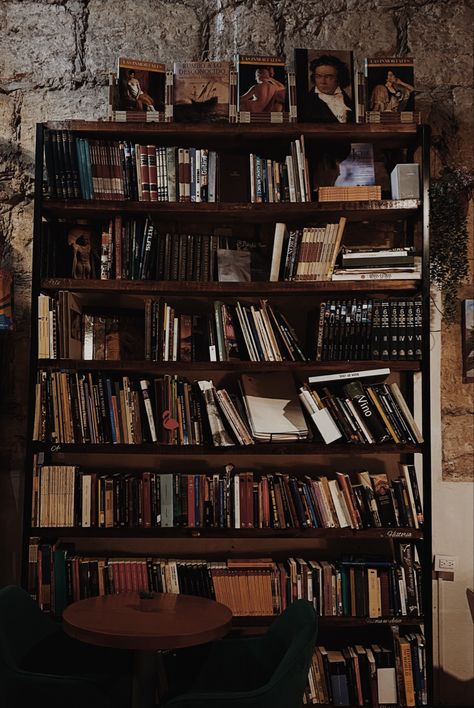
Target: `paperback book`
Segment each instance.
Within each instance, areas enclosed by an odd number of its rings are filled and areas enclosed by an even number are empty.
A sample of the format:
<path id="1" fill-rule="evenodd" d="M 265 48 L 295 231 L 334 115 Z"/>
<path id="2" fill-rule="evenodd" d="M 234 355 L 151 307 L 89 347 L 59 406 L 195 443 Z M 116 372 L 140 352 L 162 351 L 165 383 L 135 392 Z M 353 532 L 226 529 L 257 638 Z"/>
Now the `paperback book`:
<path id="1" fill-rule="evenodd" d="M 384 113 L 400 113 L 414 110 L 414 63 L 413 58 L 405 57 L 377 57 L 366 59 L 365 70 L 367 81 L 368 104 L 369 111 Z"/>
<path id="2" fill-rule="evenodd" d="M 169 86 L 165 64 L 120 57 L 118 60 L 117 75 L 111 75 L 109 103 L 112 115 L 112 119 L 128 121 L 140 120 L 147 121 L 162 121 L 170 118 L 168 107 L 170 103 Z"/>
<path id="3" fill-rule="evenodd" d="M 296 48 L 295 53 L 296 87 L 298 120 L 302 122 L 319 123 L 355 123 L 354 85 L 353 80 L 353 57 L 351 51 L 303 49 Z"/>
<path id="4" fill-rule="evenodd" d="M 230 88 L 230 63 L 225 61 L 219 62 L 174 62 L 174 117 L 177 122 L 227 122 L 229 118 Z"/>
<path id="5" fill-rule="evenodd" d="M 265 56 L 238 55 L 238 109 L 240 122 L 251 122 L 256 118 L 276 122 L 282 121 L 285 113 L 288 117 L 288 90 L 285 63 L 285 57 Z"/>

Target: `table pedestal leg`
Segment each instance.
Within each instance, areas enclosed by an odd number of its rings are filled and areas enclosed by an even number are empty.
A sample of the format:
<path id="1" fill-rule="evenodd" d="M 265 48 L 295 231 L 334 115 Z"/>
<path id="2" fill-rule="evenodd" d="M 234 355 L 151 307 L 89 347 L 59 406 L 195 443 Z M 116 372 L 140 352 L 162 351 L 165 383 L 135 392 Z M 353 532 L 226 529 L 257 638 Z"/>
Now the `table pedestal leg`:
<path id="1" fill-rule="evenodd" d="M 157 681 L 158 677 L 157 666 L 157 653 L 152 651 L 145 651 L 139 650 L 135 652 L 134 663 L 133 690 L 133 708 L 154 708 L 156 704 Z M 160 656 L 158 660 L 162 661 Z"/>

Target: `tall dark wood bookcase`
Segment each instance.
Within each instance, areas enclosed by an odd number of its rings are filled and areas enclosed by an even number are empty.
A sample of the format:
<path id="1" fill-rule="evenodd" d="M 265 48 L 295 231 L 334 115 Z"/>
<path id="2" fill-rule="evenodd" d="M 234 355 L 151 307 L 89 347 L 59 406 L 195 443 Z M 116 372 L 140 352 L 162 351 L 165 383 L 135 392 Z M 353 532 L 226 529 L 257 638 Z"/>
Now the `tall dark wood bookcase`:
<path id="1" fill-rule="evenodd" d="M 36 143 L 36 185 L 35 198 L 29 425 L 25 483 L 23 585 L 28 584 L 28 546 L 30 537 L 73 543 L 79 554 L 214 558 L 253 556 L 325 558 L 325 553 L 351 552 L 363 554 L 365 549 L 393 556 L 395 540 L 415 540 L 423 569 L 423 616 L 428 674 L 428 705 L 432 705 L 431 522 L 429 295 L 429 237 L 428 232 L 429 128 L 422 125 L 213 125 L 153 124 L 73 121 L 38 125 Z M 369 445 L 352 447 L 342 444 L 327 445 L 310 442 L 287 444 L 258 444 L 248 447 L 218 448 L 145 445 L 70 445 L 32 442 L 36 371 L 40 368 L 100 370 L 146 374 L 179 373 L 192 379 L 208 377 L 221 384 L 243 372 L 290 370 L 298 382 L 315 373 L 369 369 L 388 365 L 423 422 L 423 445 Z M 286 363 L 106 361 L 38 360 L 37 303 L 39 293 L 53 294 L 65 289 L 113 308 L 125 296 L 140 298 L 157 295 L 203 303 L 229 298 L 253 301 L 267 297 L 290 313 L 292 309 L 308 314 L 324 298 L 375 296 L 385 297 L 421 294 L 423 301 L 423 361 L 374 361 Z M 395 470 L 398 462 L 416 463 L 423 476 L 424 530 L 410 528 L 322 529 L 116 528 L 32 528 L 31 518 L 33 454 L 43 452 L 48 463 L 80 465 L 95 469 L 134 470 L 158 469 L 172 473 L 221 469 L 230 461 L 240 471 L 253 470 L 258 472 L 291 470 L 291 474 L 308 474 L 313 469 L 339 470 L 374 469 L 378 463 L 388 470 Z M 349 223 L 362 224 L 368 234 L 374 224 L 396 222 L 422 258 L 422 279 L 339 282 L 252 282 L 241 283 L 104 280 L 79 280 L 41 277 L 41 233 L 45 220 L 82 218 L 94 220 L 117 216 L 148 215 L 162 223 L 193 228 L 199 225 L 254 227 L 282 222 L 299 225 L 323 224 L 344 215 Z M 67 130 L 80 137 L 110 140 L 119 138 L 149 144 L 205 147 L 231 152 L 282 152 L 292 141 L 304 134 L 307 152 L 317 160 L 319 146 L 340 141 L 373 143 L 377 147 L 403 151 L 407 162 L 418 161 L 422 175 L 420 203 L 393 201 L 346 203 L 185 203 L 114 201 L 52 200 L 44 197 L 44 129 Z M 419 619 L 397 617 L 370 621 L 364 618 L 324 617 L 320 619 L 320 641 L 361 643 L 391 640 L 390 624 L 417 625 Z M 266 626 L 262 618 L 236 618 L 236 628 Z"/>

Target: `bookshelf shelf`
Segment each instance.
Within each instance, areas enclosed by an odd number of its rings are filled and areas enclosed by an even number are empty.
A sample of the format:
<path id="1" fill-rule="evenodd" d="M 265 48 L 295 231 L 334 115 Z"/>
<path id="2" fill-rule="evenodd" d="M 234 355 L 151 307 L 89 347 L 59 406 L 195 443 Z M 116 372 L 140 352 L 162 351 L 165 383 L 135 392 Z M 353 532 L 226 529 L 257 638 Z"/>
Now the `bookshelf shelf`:
<path id="1" fill-rule="evenodd" d="M 179 527 L 165 528 L 130 528 L 126 527 L 114 528 L 96 528 L 44 527 L 33 529 L 44 538 L 124 538 L 145 538 L 150 539 L 159 538 L 168 539 L 172 538 L 199 539 L 237 538 L 246 539 L 286 539 L 290 538 L 307 539 L 329 538 L 333 540 L 355 539 L 360 540 L 393 539 L 422 540 L 424 531 L 410 528 L 383 529 L 379 528 L 355 530 L 351 529 L 337 529 L 317 528 L 301 529 L 297 528 L 277 529 L 270 528 L 266 529 L 200 528 Z"/>
<path id="2" fill-rule="evenodd" d="M 257 443 L 253 445 L 243 446 L 214 447 L 195 445 L 159 445 L 151 443 L 147 444 L 77 444 L 34 442 L 34 450 L 53 453 L 80 453 L 109 454 L 114 453 L 139 455 L 212 457 L 221 456 L 228 459 L 237 456 L 269 455 L 274 456 L 295 456 L 338 455 L 354 454 L 356 451 L 365 455 L 388 455 L 413 454 L 422 451 L 422 446 L 413 444 L 407 445 L 383 444 L 363 445 L 333 444 L 329 445 L 301 442 L 288 444 L 274 443 Z"/>
<path id="3" fill-rule="evenodd" d="M 272 572 L 282 572 L 280 561 L 321 588 L 346 570 L 335 565 L 343 557 L 369 560 L 390 560 L 391 577 L 384 562 L 369 570 L 382 612 L 399 611 L 410 592 L 411 612 L 431 607 L 431 490 L 429 319 L 429 129 L 415 124 L 202 124 L 66 121 L 39 125 L 37 136 L 29 422 L 25 493 L 23 583 L 26 588 L 32 575 L 30 538 L 35 540 L 40 573 L 42 553 L 51 553 L 64 550 L 64 563 L 94 563 L 98 557 L 118 562 L 132 556 L 141 568 L 151 556 L 168 567 L 169 558 L 212 560 L 273 558 Z M 60 165 L 49 184 L 48 195 L 92 194 L 84 185 L 84 141 L 74 141 L 75 136 L 88 139 L 92 148 L 121 139 L 143 145 L 205 149 L 219 153 L 218 193 L 234 195 L 225 179 L 223 156 L 254 154 L 276 162 L 298 147 L 289 143 L 304 137 L 309 167 L 308 186 L 318 182 L 312 164 L 321 148 L 343 142 L 373 143 L 377 169 L 390 162 L 420 162 L 421 199 L 353 202 L 258 203 L 222 202 L 212 203 L 61 199 L 43 196 L 44 147 L 49 168 Z M 226 228 L 228 239 L 252 237 L 259 252 L 269 248 L 275 222 L 283 222 L 290 229 L 337 223 L 343 215 L 348 222 L 343 245 L 356 248 L 401 249 L 409 245 L 422 261 L 422 279 L 285 282 L 224 282 L 65 278 L 52 275 L 138 273 L 160 276 L 217 277 L 215 246 L 226 248 L 225 242 L 209 241 L 209 253 L 193 235 L 221 238 L 215 226 Z M 161 432 L 169 421 L 182 432 L 191 420 L 189 440 L 226 440 L 212 389 L 204 406 L 197 386 L 187 382 L 211 378 L 231 396 L 238 377 L 261 384 L 267 371 L 293 388 L 312 374 L 339 373 L 389 367 L 391 375 L 387 382 L 359 388 L 377 406 L 383 434 L 371 429 L 355 387 L 315 386 L 312 420 L 318 431 L 310 441 L 229 446 L 142 444 L 72 444 L 33 441 L 33 436 L 60 439 L 111 439 L 120 429 L 119 439 L 152 439 L 154 421 L 158 440 L 181 439 Z M 235 300 L 255 318 L 248 325 L 246 347 L 257 336 L 264 356 L 272 357 L 270 334 L 255 302 L 265 298 L 283 320 L 273 317 L 282 341 L 294 331 L 302 345 L 306 327 L 312 348 L 320 353 L 389 351 L 398 316 L 402 321 L 399 330 L 423 360 L 293 361 L 276 362 L 226 361 L 158 362 L 137 358 L 153 352 L 177 351 L 179 356 L 207 357 L 208 349 L 196 346 L 213 318 L 231 312 L 225 326 L 230 328 Z M 415 627 L 424 622 L 427 667 L 432 665 L 432 618 L 427 617 L 319 617 L 320 627 L 355 644 L 390 641 L 397 627 Z M 38 359 L 38 353 L 80 356 L 75 320 L 89 325 L 88 353 L 126 351 L 135 360 Z M 190 233 L 189 254 L 206 257 L 185 264 L 183 247 L 170 236 L 164 242 L 132 231 L 144 222 L 146 216 L 180 238 Z M 86 261 L 77 268 L 78 253 L 69 249 L 69 223 L 85 218 L 97 268 L 93 270 L 90 251 L 80 252 Z M 422 439 L 409 431 L 412 410 L 426 442 L 419 444 L 357 444 L 312 442 L 333 438 L 344 424 L 343 439 Z M 310 524 L 317 528 L 200 528 L 191 524 L 224 517 L 235 522 Z M 274 617 L 234 616 L 235 633 L 263 632 Z M 161 523 L 190 523 L 190 527 L 113 527 L 112 523 L 156 519 L 161 513 Z M 246 439 L 229 404 L 219 398 L 230 437 Z M 73 146 L 78 149 L 80 189 L 68 182 L 67 153 Z M 203 346 L 216 345 L 222 359 L 234 341 L 221 320 L 220 339 L 208 337 Z M 38 527 L 37 523 L 94 523 L 105 518 L 110 527 Z M 121 179 L 147 183 L 145 163 L 144 175 L 124 171 Z M 161 587 L 153 567 L 143 582 L 155 590 Z M 258 386 L 246 398 L 272 400 L 273 392 L 261 394 Z M 359 589 L 369 592 L 368 574 L 359 576 Z M 116 588 L 114 575 L 103 576 L 108 592 Z M 296 263 L 296 246 L 288 241 L 286 254 Z M 137 254 L 149 247 L 149 261 L 139 261 Z M 298 353 L 289 337 L 284 354 Z M 140 194 L 124 182 L 122 194 Z M 343 317 L 349 300 L 356 315 Z M 178 269 L 164 268 L 172 254 Z M 335 418 L 319 416 L 324 404 Z M 138 381 L 141 377 L 150 382 L 143 393 Z M 99 186 L 95 194 L 118 195 Z M 207 430 L 208 417 L 214 423 L 213 438 Z M 274 236 L 275 266 L 280 241 Z M 122 374 L 133 373 L 130 389 Z M 125 240 L 114 240 L 116 233 L 129 234 Z M 68 372 L 94 372 L 80 378 Z M 59 495 L 66 499 L 63 509 L 56 503 Z M 387 582 L 393 603 L 387 605 Z M 176 186 L 168 173 L 171 195 Z M 48 130 L 72 132 L 53 136 Z M 417 493 L 424 489 L 424 508 Z M 369 319 L 377 311 L 381 323 Z M 160 308 L 166 303 L 166 324 Z"/>
<path id="4" fill-rule="evenodd" d="M 47 122 L 46 127 L 51 130 L 69 130 L 86 135 L 93 135 L 100 133 L 106 136 L 118 136 L 140 138 L 144 137 L 161 139 L 165 142 L 172 140 L 191 143 L 203 139 L 220 139 L 227 144 L 232 141 L 239 142 L 244 140 L 289 141 L 299 138 L 302 134 L 309 140 L 341 140 L 387 142 L 395 146 L 400 145 L 406 146 L 408 142 L 416 140 L 419 133 L 419 127 L 412 123 L 390 126 L 379 124 L 308 124 L 303 123 L 283 124 L 220 124 L 217 130 L 215 125 L 205 124 L 185 124 L 176 123 L 108 122 L 71 120 Z"/>
<path id="5" fill-rule="evenodd" d="M 61 359 L 56 360 L 38 359 L 38 368 L 44 369 L 53 368 L 80 370 L 96 370 L 138 372 L 157 373 L 195 373 L 213 371 L 231 372 L 260 371 L 290 371 L 310 373 L 323 372 L 351 372 L 354 368 L 354 362 L 327 361 L 295 362 L 261 362 L 239 361 L 217 362 L 155 362 L 144 360 L 83 360 Z M 416 372 L 421 370 L 421 361 L 415 361 L 357 360 L 357 368 L 361 370 L 384 367 L 388 367 L 391 371 L 404 372 Z"/>
<path id="6" fill-rule="evenodd" d="M 404 617 L 387 617 L 379 618 L 357 617 L 327 616 L 318 616 L 318 623 L 321 628 L 343 628 L 358 627 L 362 628 L 371 625 L 418 625 L 424 622 L 424 618 L 419 616 Z M 271 616 L 233 616 L 233 627 L 269 626 L 275 617 Z"/>
<path id="7" fill-rule="evenodd" d="M 249 295 L 316 295 L 320 293 L 338 293 L 355 292 L 359 293 L 398 292 L 413 292 L 417 290 L 420 280 L 393 280 L 329 282 L 253 282 L 235 283 L 179 281 L 115 280 L 83 280 L 63 278 L 46 278 L 41 281 L 41 291 L 70 290 L 74 292 L 150 295 L 155 294 L 178 294 L 182 297 L 187 295 L 191 296 L 230 295 L 240 296 Z"/>
<path id="8" fill-rule="evenodd" d="M 260 204 L 236 203 L 190 203 L 113 201 L 101 200 L 95 201 L 73 200 L 67 201 L 45 200 L 43 210 L 45 214 L 61 217 L 67 214 L 69 218 L 76 216 L 91 217 L 103 217 L 119 213 L 125 215 L 153 215 L 162 219 L 176 219 L 190 221 L 202 220 L 220 223 L 224 222 L 259 223 L 280 221 L 303 222 L 320 218 L 325 220 L 338 218 L 343 215 L 350 221 L 383 220 L 391 221 L 405 218 L 418 212 L 419 208 L 419 200 L 401 200 L 362 201 L 358 202 L 327 202 Z"/>

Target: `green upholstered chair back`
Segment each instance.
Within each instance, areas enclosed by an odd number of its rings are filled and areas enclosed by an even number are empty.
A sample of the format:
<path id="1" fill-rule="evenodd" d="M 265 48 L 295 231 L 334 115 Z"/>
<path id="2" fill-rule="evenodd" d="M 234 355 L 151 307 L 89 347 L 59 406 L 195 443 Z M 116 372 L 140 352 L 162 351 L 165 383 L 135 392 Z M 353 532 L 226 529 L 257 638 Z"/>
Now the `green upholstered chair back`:
<path id="1" fill-rule="evenodd" d="M 303 599 L 292 604 L 276 620 L 264 636 L 239 640 L 225 640 L 214 643 L 205 665 L 199 670 L 197 680 L 184 694 L 177 695 L 166 703 L 164 708 L 300 708 L 302 702 L 317 633 L 317 616 L 311 604 Z"/>
<path id="2" fill-rule="evenodd" d="M 61 630 L 58 625 L 42 613 L 40 609 L 27 592 L 16 586 L 7 586 L 0 589 L 0 664 L 13 668 L 19 666 L 22 661 L 37 643 Z"/>

